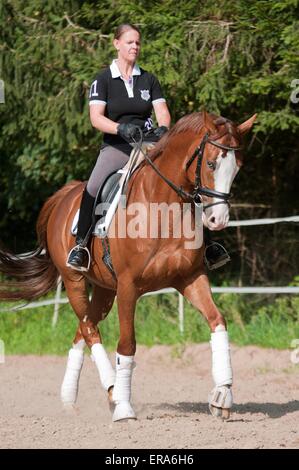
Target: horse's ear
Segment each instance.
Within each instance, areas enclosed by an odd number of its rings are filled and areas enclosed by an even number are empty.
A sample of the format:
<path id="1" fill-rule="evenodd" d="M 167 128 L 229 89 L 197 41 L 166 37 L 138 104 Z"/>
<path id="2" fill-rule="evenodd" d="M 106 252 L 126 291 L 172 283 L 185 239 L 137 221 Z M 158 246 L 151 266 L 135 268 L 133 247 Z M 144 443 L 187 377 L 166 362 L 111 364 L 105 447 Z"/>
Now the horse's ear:
<path id="1" fill-rule="evenodd" d="M 241 134 L 244 135 L 249 132 L 253 125 L 257 117 L 257 114 L 254 114 L 253 116 L 238 126 L 238 129 Z"/>
<path id="2" fill-rule="evenodd" d="M 204 127 L 208 130 L 212 131 L 212 133 L 213 133 L 217 132 L 217 128 L 214 123 L 212 119 L 206 110 L 203 109 L 202 113 L 203 123 Z"/>

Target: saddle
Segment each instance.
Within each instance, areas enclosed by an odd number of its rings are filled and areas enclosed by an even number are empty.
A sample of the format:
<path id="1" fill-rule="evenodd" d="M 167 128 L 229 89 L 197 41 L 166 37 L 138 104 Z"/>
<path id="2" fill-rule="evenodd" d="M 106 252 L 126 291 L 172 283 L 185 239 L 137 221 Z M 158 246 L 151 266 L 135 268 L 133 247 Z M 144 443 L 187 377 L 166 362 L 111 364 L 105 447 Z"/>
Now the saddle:
<path id="1" fill-rule="evenodd" d="M 92 219 L 92 234 L 97 237 L 104 238 L 107 236 L 110 224 L 119 204 L 122 195 L 126 195 L 127 185 L 132 175 L 142 162 L 144 159 L 144 153 L 155 146 L 151 143 L 143 143 L 141 149 L 133 148 L 127 163 L 123 168 L 110 174 L 99 189 L 95 201 Z M 78 209 L 73 221 L 71 231 L 72 235 L 76 235 L 80 209 Z"/>

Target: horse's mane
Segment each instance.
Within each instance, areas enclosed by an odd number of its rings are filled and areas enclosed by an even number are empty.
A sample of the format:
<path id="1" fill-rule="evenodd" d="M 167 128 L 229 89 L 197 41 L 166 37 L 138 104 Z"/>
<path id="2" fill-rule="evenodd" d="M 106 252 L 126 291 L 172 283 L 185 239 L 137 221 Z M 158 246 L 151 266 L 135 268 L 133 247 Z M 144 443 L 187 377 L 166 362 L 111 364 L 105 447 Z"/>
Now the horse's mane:
<path id="1" fill-rule="evenodd" d="M 203 127 L 204 127 L 203 114 L 202 112 L 195 112 L 181 118 L 157 143 L 153 149 L 148 152 L 149 157 L 153 160 L 156 158 L 164 151 L 168 144 L 170 139 L 177 134 L 189 131 L 199 134 Z M 235 136 L 236 130 L 234 127 L 234 123 L 226 118 L 220 117 L 210 112 L 209 115 L 212 119 L 216 127 L 225 124 L 228 133 Z"/>
<path id="2" fill-rule="evenodd" d="M 180 119 L 177 122 L 157 143 L 153 149 L 149 153 L 150 158 L 153 160 L 159 156 L 164 150 L 167 146 L 171 138 L 176 135 L 180 133 L 188 131 L 192 131 L 195 133 L 199 133 L 203 127 L 203 114 L 200 112 L 194 112 L 194 113 L 184 116 Z"/>

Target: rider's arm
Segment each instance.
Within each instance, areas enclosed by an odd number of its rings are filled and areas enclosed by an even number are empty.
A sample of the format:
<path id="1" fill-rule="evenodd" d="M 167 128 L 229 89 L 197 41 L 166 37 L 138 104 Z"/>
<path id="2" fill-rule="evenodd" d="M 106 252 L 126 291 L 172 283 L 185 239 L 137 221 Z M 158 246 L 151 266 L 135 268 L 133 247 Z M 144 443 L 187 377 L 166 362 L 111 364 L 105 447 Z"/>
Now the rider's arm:
<path id="1" fill-rule="evenodd" d="M 93 127 L 102 132 L 112 134 L 117 134 L 118 123 L 111 120 L 105 116 L 105 111 L 107 103 L 108 91 L 107 75 L 105 72 L 97 75 L 95 79 L 90 86 L 89 97 L 90 120 Z"/>
<path id="2" fill-rule="evenodd" d="M 154 102 L 153 105 L 154 110 L 157 121 L 159 127 L 161 126 L 165 126 L 168 128 L 170 127 L 171 119 L 171 117 L 168 108 L 167 104 L 164 100 L 164 102 Z"/>
<path id="3" fill-rule="evenodd" d="M 102 103 L 93 103 L 95 104 L 90 104 L 89 108 L 90 116 L 90 120 L 93 127 L 104 133 L 117 134 L 117 128 L 120 123 L 116 123 L 105 116 L 105 112 L 106 104 Z"/>
<path id="4" fill-rule="evenodd" d="M 167 104 L 162 91 L 161 86 L 157 78 L 153 75 L 151 75 L 151 91 L 152 103 L 157 122 L 159 127 L 163 126 L 170 127 L 171 117 L 168 109 Z"/>

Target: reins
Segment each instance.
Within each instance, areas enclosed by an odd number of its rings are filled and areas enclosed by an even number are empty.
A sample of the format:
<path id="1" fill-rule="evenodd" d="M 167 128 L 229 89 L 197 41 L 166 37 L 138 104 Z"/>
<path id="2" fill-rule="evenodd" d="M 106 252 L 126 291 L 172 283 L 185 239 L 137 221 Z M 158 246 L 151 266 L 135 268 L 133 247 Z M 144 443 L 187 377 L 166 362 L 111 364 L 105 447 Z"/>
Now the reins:
<path id="1" fill-rule="evenodd" d="M 221 201 L 209 204 L 204 207 L 204 210 L 211 206 L 224 203 L 229 204 L 229 200 L 231 197 L 231 193 L 226 193 L 203 187 L 201 183 L 201 169 L 204 152 L 206 144 L 208 143 L 223 150 L 241 150 L 243 147 L 232 147 L 220 143 L 216 141 L 226 133 L 216 137 L 217 139 L 210 139 L 208 131 L 204 136 L 200 143 L 196 148 L 186 165 L 186 172 L 190 166 L 197 157 L 194 188 L 192 193 L 185 191 L 180 185 L 180 187 L 175 184 L 160 172 L 159 168 L 155 165 L 149 156 L 142 150 L 143 135 L 142 131 L 139 127 L 140 137 L 139 142 L 134 141 L 138 149 L 143 155 L 145 159 L 159 176 L 182 198 L 191 200 L 196 204 L 202 203 L 202 195 L 209 197 L 221 199 Z"/>

